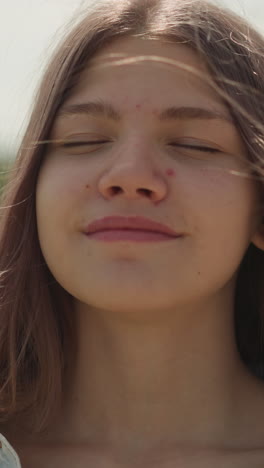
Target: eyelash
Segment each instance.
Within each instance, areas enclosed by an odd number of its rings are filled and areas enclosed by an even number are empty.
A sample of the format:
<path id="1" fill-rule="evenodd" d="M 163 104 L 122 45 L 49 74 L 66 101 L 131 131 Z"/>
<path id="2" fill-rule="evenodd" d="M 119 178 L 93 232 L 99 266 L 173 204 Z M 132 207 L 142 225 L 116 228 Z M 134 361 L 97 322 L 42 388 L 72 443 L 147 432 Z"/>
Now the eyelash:
<path id="1" fill-rule="evenodd" d="M 171 143 L 171 146 L 175 146 L 185 148 L 192 149 L 196 149 L 194 150 L 200 151 L 214 153 L 221 152 L 218 149 L 205 146 L 193 145 L 184 144 L 176 143 Z"/>
<path id="2" fill-rule="evenodd" d="M 64 147 L 71 147 L 76 146 L 89 145 L 93 145 L 98 144 L 107 143 L 107 141 L 86 141 L 84 142 L 66 142 L 61 145 Z"/>

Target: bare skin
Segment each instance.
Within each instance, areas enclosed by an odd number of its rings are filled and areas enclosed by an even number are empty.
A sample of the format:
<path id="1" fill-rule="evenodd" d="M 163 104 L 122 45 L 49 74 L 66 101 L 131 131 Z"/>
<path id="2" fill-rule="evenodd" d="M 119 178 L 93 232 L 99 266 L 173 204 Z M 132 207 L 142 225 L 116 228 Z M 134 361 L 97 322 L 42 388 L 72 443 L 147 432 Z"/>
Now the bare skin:
<path id="1" fill-rule="evenodd" d="M 103 468 L 132 467 L 170 468 L 177 466 L 188 468 L 261 468 L 264 464 L 264 385 L 243 364 L 236 346 L 233 326 L 234 298 L 237 269 L 250 242 L 264 250 L 263 228 L 255 211 L 258 199 L 254 181 L 228 173 L 229 169 L 242 170 L 245 151 L 237 130 L 229 121 L 227 109 L 210 87 L 196 78 L 188 79 L 180 69 L 173 70 L 148 62 L 140 65 L 87 69 L 67 104 L 79 104 L 100 98 L 109 102 L 123 115 L 118 122 L 102 116 L 75 115 L 56 119 L 51 138 L 58 139 L 85 134 L 87 139 L 108 140 L 108 144 L 99 146 L 87 153 L 70 153 L 61 148 L 51 149 L 41 170 L 37 188 L 37 217 L 41 247 L 49 268 L 59 283 L 73 296 L 78 336 L 78 350 L 74 369 L 66 382 L 61 411 L 46 433 L 39 438 L 18 438 L 10 434 L 10 440 L 21 458 L 23 468 L 54 468 L 83 467 Z M 185 234 L 181 239 L 163 243 L 141 244 L 122 242 L 111 244 L 88 239 L 80 230 L 93 219 L 112 214 L 139 214 L 165 223 Z M 181 61 L 207 72 L 194 53 L 184 46 L 130 38 L 114 43 L 96 56 L 95 65 L 105 53 L 153 54 Z M 182 119 L 160 123 L 158 113 L 172 104 L 176 106 L 210 108 L 228 119 Z M 178 151 L 167 146 L 175 137 L 180 144 L 206 145 L 220 150 L 211 154 L 187 148 Z"/>
<path id="2" fill-rule="evenodd" d="M 105 468 L 174 468 L 178 466 L 186 468 L 211 468 L 212 466 L 216 468 L 263 468 L 264 456 L 264 448 L 242 449 L 206 449 L 187 447 L 185 449 L 179 448 L 160 450 L 154 450 L 146 456 L 130 457 L 121 457 L 111 451 L 100 448 L 81 447 L 75 444 L 72 448 L 69 444 L 62 446 L 56 446 L 52 447 L 42 444 L 37 445 L 27 444 L 19 442 L 16 447 L 23 468 L 67 468 Z"/>

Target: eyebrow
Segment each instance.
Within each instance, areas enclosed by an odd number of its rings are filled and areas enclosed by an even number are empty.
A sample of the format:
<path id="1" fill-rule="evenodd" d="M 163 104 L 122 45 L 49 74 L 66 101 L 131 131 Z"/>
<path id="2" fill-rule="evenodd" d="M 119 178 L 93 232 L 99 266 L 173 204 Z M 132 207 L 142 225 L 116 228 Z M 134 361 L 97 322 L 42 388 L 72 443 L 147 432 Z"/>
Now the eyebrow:
<path id="1" fill-rule="evenodd" d="M 233 124 L 233 120 L 231 116 L 223 112 L 216 110 L 197 107 L 189 107 L 183 106 L 179 107 L 171 106 L 158 114 L 159 121 L 166 121 L 184 119 L 223 120 Z M 62 117 L 83 114 L 98 117 L 103 117 L 117 122 L 121 122 L 121 114 L 109 103 L 99 101 L 101 102 L 90 102 L 78 104 L 70 104 L 66 105 L 59 110 L 57 117 Z"/>

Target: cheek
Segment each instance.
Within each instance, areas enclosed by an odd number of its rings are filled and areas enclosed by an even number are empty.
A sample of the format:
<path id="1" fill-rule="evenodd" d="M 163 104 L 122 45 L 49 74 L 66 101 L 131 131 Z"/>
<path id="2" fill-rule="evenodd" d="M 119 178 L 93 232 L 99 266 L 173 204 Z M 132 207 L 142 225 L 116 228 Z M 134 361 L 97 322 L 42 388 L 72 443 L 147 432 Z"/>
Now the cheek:
<path id="1" fill-rule="evenodd" d="M 191 190 L 197 192 L 197 196 L 201 195 L 206 198 L 209 205 L 213 204 L 213 200 L 218 204 L 224 206 L 233 202 L 235 203 L 240 201 L 238 200 L 249 201 L 251 196 L 250 193 L 251 191 L 249 183 L 245 179 L 230 173 L 226 169 L 211 167 L 206 167 L 194 172 L 189 172 L 189 189 L 191 183 Z"/>
<path id="2" fill-rule="evenodd" d="M 56 167 L 56 165 L 49 165 L 44 166 L 40 173 L 37 185 L 37 203 L 44 209 L 46 208 L 52 211 L 59 209 L 63 210 L 64 206 L 68 206 L 74 204 L 80 197 L 83 193 L 87 185 L 87 178 L 84 172 L 75 168 L 67 167 Z"/>
<path id="3" fill-rule="evenodd" d="M 180 177 L 180 193 L 179 195 L 184 202 L 184 211 L 193 218 L 197 219 L 200 224 L 219 231 L 229 229 L 247 227 L 250 222 L 254 208 L 256 199 L 254 189 L 251 182 L 244 178 L 230 174 L 223 170 L 216 170 L 213 168 L 209 168 L 192 171 L 189 168 L 184 171 L 183 177 Z"/>
<path id="4" fill-rule="evenodd" d="M 40 175 L 37 186 L 36 195 L 36 214 L 39 237 L 43 253 L 48 254 L 56 246 L 55 250 L 61 249 L 68 235 L 76 230 L 83 207 L 86 205 L 88 189 L 86 187 L 88 181 L 83 174 L 74 173 L 66 171 L 47 170 L 46 167 Z"/>
<path id="5" fill-rule="evenodd" d="M 203 189 L 204 208 L 202 216 L 209 230 L 209 227 L 218 239 L 222 239 L 232 243 L 234 250 L 236 243 L 239 248 L 246 248 L 251 237 L 254 221 L 256 205 L 256 195 L 254 187 L 251 181 L 235 175 L 225 174 L 217 173 L 219 174 L 211 174 L 207 179 L 207 183 Z"/>
<path id="6" fill-rule="evenodd" d="M 47 166 L 40 173 L 36 189 L 36 214 L 39 239 L 41 247 L 44 257 L 48 263 L 52 262 L 52 257 L 58 255 L 62 258 L 63 253 L 69 235 L 76 231 L 80 215 L 80 210 L 85 204 L 81 202 L 84 200 L 83 194 L 87 194 L 87 189 L 84 188 L 87 183 L 87 179 L 81 174 L 63 169 L 58 171 L 55 167 Z"/>

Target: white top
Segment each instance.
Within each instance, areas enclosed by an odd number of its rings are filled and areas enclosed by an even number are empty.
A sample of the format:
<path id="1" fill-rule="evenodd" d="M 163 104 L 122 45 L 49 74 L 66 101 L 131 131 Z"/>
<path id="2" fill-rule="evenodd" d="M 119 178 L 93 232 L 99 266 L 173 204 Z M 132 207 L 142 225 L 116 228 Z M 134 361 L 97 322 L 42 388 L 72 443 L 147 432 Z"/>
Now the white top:
<path id="1" fill-rule="evenodd" d="M 0 433 L 0 468 L 21 468 L 21 466 L 19 458 L 17 454 L 13 448 L 4 436 Z"/>

